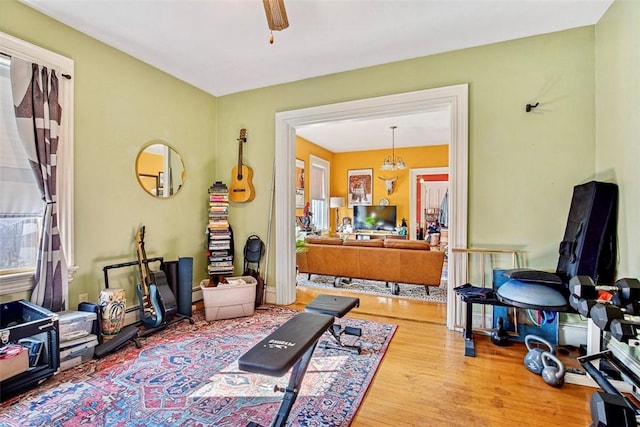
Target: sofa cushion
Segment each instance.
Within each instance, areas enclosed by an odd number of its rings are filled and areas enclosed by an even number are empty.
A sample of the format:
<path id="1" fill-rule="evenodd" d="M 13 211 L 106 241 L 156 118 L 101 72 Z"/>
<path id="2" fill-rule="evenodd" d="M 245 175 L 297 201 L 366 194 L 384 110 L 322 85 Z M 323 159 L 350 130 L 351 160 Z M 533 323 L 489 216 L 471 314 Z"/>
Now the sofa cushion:
<path id="1" fill-rule="evenodd" d="M 382 239 L 372 239 L 368 240 L 345 240 L 343 244 L 345 246 L 355 246 L 376 247 L 383 247 L 384 245 L 384 240 Z"/>
<path id="2" fill-rule="evenodd" d="M 306 237 L 305 242 L 305 243 L 312 244 L 337 245 L 342 245 L 343 243 L 342 239 L 337 237 L 331 237 L 317 236 L 311 237 Z"/>
<path id="3" fill-rule="evenodd" d="M 430 250 L 430 246 L 428 242 L 421 240 L 406 240 L 388 239 L 384 239 L 384 247 L 389 248 L 407 249 L 424 250 Z"/>

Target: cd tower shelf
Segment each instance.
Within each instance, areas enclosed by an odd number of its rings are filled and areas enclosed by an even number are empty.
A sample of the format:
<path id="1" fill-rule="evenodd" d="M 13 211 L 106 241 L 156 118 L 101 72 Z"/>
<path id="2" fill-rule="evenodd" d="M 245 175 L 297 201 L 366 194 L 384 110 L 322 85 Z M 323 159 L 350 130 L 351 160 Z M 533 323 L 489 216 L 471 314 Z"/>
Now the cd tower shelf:
<path id="1" fill-rule="evenodd" d="M 233 263 L 234 250 L 232 230 L 228 222 L 229 194 L 226 184 L 218 181 L 213 184 L 209 189 L 209 210 L 208 215 L 209 221 L 207 229 L 207 239 L 208 273 L 210 277 L 228 277 L 233 275 L 234 268 Z"/>

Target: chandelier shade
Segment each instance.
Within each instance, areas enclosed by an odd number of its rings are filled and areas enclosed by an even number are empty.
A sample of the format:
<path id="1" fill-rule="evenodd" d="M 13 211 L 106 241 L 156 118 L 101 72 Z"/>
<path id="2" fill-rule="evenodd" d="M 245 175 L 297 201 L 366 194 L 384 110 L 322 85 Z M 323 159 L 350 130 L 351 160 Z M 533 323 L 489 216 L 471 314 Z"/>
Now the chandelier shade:
<path id="1" fill-rule="evenodd" d="M 386 157 L 382 163 L 381 170 L 394 170 L 405 169 L 406 165 L 401 157 L 395 157 L 395 129 L 398 127 L 394 125 L 390 127 L 392 131 L 392 154 Z"/>

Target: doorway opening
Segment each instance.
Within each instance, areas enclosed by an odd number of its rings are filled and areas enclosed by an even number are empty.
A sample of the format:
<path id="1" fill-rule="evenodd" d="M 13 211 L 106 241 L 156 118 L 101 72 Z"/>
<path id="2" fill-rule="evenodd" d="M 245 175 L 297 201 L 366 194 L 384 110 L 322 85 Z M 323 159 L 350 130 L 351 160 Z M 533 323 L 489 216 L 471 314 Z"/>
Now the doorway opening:
<path id="1" fill-rule="evenodd" d="M 296 274 L 295 261 L 295 173 L 296 128 L 315 124 L 403 115 L 448 108 L 450 113 L 450 128 L 449 167 L 450 173 L 449 206 L 451 214 L 450 218 L 449 243 L 450 247 L 467 247 L 467 196 L 468 152 L 468 84 L 452 86 L 404 93 L 276 113 L 275 158 L 275 181 L 276 185 L 275 204 L 275 245 L 278 255 L 275 259 L 275 303 L 280 304 L 290 304 L 295 301 L 296 293 L 295 278 Z M 455 294 L 452 289 L 453 281 L 449 280 L 449 288 L 447 304 L 447 325 L 451 330 L 454 326 L 455 304 Z M 449 263 L 449 279 L 453 270 L 457 271 L 458 267 Z M 461 267 L 460 274 L 464 274 Z"/>

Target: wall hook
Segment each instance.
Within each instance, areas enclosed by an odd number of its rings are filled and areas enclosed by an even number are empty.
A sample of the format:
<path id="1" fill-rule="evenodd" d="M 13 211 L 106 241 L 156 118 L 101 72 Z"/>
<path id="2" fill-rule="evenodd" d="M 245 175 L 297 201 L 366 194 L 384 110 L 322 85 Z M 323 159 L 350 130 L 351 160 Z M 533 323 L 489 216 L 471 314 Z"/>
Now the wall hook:
<path id="1" fill-rule="evenodd" d="M 531 112 L 532 109 L 536 108 L 539 104 L 539 102 L 537 102 L 537 103 L 533 105 L 531 104 L 527 104 L 526 107 L 526 112 Z"/>

